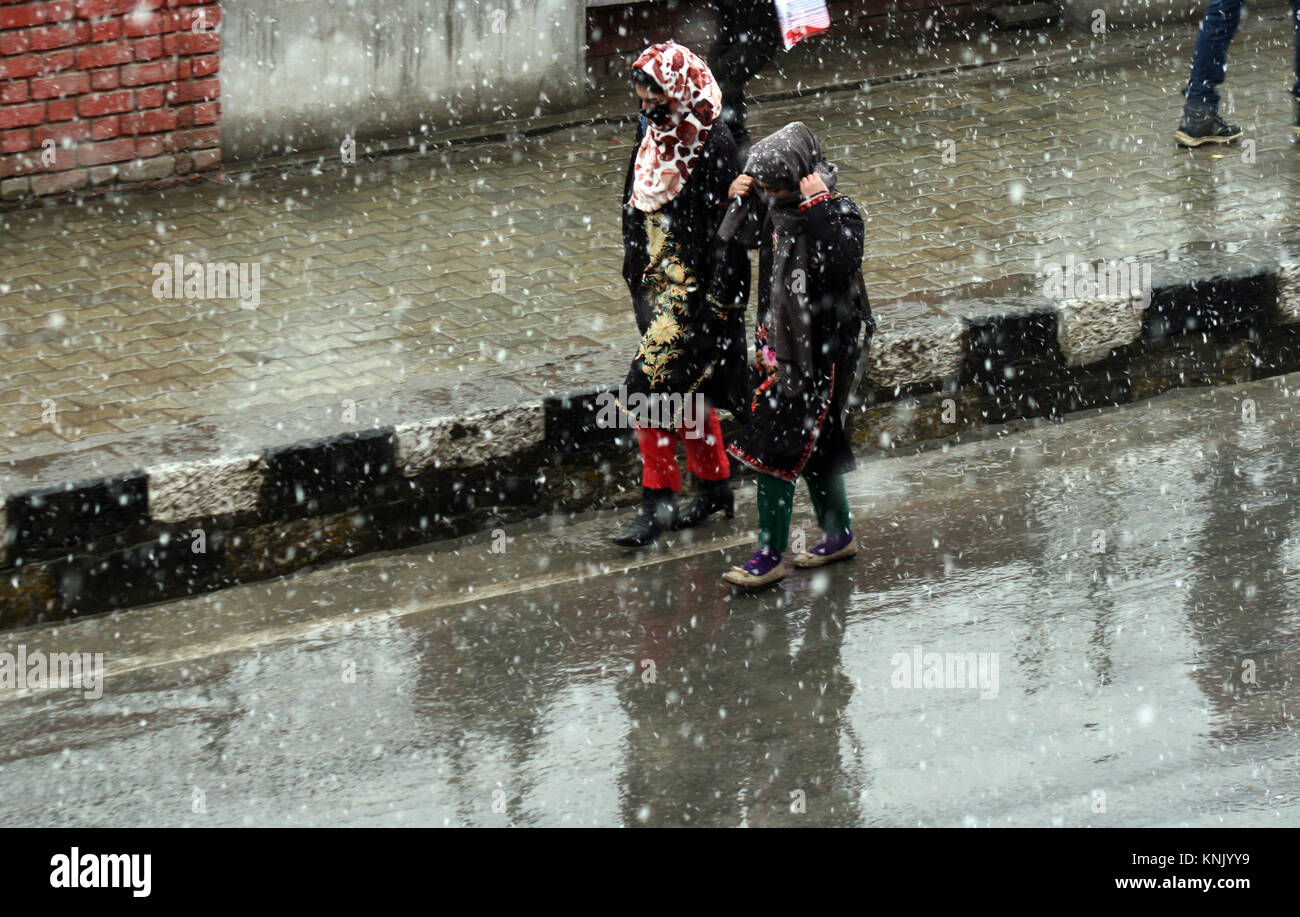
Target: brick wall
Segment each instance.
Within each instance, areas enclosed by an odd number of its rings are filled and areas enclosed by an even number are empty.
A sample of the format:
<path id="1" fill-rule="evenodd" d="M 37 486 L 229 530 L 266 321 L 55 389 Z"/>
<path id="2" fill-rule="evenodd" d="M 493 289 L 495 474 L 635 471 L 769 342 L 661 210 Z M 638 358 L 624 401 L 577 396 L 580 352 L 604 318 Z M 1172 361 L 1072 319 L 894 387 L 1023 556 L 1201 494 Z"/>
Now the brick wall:
<path id="1" fill-rule="evenodd" d="M 165 184 L 220 165 L 219 38 L 217 0 L 0 0 L 0 201 L 117 185 Z"/>

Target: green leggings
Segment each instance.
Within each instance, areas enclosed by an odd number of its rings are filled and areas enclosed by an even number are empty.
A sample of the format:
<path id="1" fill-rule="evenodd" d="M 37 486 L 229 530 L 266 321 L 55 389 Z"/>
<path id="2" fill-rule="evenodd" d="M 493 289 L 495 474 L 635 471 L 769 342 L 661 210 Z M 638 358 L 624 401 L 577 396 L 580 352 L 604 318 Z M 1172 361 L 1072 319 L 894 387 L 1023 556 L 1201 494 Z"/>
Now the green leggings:
<path id="1" fill-rule="evenodd" d="M 759 519 L 758 548 L 783 553 L 787 550 L 795 489 L 795 484 L 770 475 L 759 474 L 757 496 Z M 816 475 L 804 473 L 804 477 L 820 528 L 827 538 L 847 533 L 852 526 L 843 475 Z"/>

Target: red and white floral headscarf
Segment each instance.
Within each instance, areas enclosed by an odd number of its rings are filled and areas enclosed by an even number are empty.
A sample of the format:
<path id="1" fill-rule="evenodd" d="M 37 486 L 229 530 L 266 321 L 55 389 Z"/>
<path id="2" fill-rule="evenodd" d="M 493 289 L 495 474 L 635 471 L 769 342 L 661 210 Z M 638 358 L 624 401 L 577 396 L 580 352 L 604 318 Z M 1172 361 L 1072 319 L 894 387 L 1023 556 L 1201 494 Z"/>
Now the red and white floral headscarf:
<path id="1" fill-rule="evenodd" d="M 669 121 L 662 127 L 650 122 L 637 154 L 630 200 L 633 206 L 644 212 L 656 212 L 673 199 L 685 184 L 709 135 L 709 129 L 722 112 L 721 90 L 704 60 L 682 45 L 670 41 L 647 48 L 634 64 L 634 69 L 644 70 L 661 86 L 669 100 Z"/>

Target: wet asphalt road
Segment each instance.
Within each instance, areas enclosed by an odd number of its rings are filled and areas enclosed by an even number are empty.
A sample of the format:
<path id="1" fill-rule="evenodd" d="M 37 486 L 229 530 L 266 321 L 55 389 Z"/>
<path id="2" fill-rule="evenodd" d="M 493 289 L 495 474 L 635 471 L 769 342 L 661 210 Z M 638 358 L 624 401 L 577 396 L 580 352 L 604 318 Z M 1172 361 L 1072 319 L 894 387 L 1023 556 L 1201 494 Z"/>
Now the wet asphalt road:
<path id="1" fill-rule="evenodd" d="M 750 553 L 753 482 L 743 483 L 740 514 L 641 555 L 622 556 L 602 543 L 626 512 L 540 521 L 451 543 L 374 556 L 289 578 L 67 625 L 3 634 L 4 650 L 104 652 L 107 677 L 97 701 L 72 690 L 0 693 L 0 823 L 7 825 L 604 825 L 1300 826 L 1300 617 L 1294 597 L 1300 574 L 1300 375 L 1247 385 L 1173 393 L 1152 401 L 911 456 L 862 462 L 849 484 L 863 555 L 756 596 L 732 596 L 718 576 Z M 975 658 L 975 686 L 931 657 Z M 795 519 L 816 539 L 806 503 Z"/>

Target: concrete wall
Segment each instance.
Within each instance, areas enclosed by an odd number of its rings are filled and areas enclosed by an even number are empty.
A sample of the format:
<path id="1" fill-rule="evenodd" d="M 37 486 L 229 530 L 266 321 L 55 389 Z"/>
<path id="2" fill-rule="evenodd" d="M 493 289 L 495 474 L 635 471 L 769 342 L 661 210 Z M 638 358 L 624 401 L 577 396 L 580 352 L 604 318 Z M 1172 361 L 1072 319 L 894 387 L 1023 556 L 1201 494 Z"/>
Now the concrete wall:
<path id="1" fill-rule="evenodd" d="M 584 88 L 585 6 L 578 0 L 222 0 L 222 143 L 227 159 L 245 159 L 293 151 L 337 148 L 347 135 L 364 138 L 418 133 L 424 124 L 433 129 L 566 109 L 581 104 Z"/>

